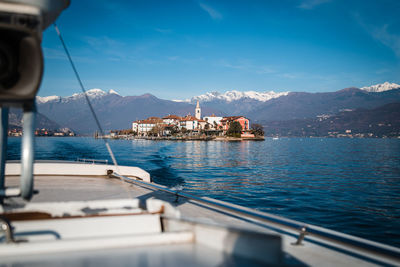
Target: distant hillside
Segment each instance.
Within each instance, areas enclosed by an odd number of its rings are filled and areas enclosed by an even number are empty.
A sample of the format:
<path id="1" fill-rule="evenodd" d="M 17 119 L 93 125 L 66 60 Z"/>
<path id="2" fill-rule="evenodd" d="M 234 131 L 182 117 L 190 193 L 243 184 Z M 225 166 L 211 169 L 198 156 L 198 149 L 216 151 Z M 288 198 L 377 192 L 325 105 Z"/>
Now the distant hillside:
<path id="1" fill-rule="evenodd" d="M 387 104 L 374 109 L 359 109 L 352 111 L 344 111 L 332 116 L 321 116 L 317 118 L 307 119 L 301 119 L 282 121 L 272 121 L 264 123 L 264 129 L 267 136 L 299 136 L 303 137 L 310 136 L 339 136 L 343 135 L 352 136 L 377 137 L 395 137 L 400 136 L 400 102 Z"/>
<path id="2" fill-rule="evenodd" d="M 348 88 L 336 92 L 320 93 L 290 92 L 276 92 L 272 91 L 264 92 L 257 92 L 253 91 L 241 92 L 233 90 L 224 93 L 212 92 L 193 97 L 189 100 L 183 101 L 194 103 L 199 100 L 202 106 L 220 110 L 222 115 L 244 115 L 255 121 L 282 120 L 311 118 L 319 114 L 334 114 L 338 112 L 342 109 L 369 108 L 377 107 L 392 102 L 400 101 L 400 84 L 386 82 L 385 83 L 359 88 Z"/>
<path id="3" fill-rule="evenodd" d="M 129 96 L 123 97 L 115 93 L 105 92 L 98 89 L 88 90 L 88 95 L 97 114 L 104 130 L 131 128 L 131 125 L 134 120 L 142 119 L 153 116 L 157 116 L 161 117 L 170 114 L 174 114 L 183 116 L 189 113 L 194 114 L 195 105 L 187 103 L 178 103 L 173 101 L 160 99 L 150 94 L 146 94 L 139 96 Z M 38 109 L 40 113 L 45 114 L 52 120 L 56 121 L 65 126 L 73 129 L 81 134 L 90 134 L 97 130 L 96 125 L 83 94 L 76 94 L 72 96 L 64 98 L 56 97 L 49 99 L 38 98 L 37 103 Z M 207 108 L 203 108 L 203 112 L 213 113 L 217 111 Z"/>
<path id="4" fill-rule="evenodd" d="M 318 115 L 325 114 L 333 115 L 345 109 L 352 109 L 365 108 L 369 109 L 378 107 L 393 102 L 400 102 L 400 89 L 396 89 L 382 92 L 370 92 L 355 88 L 348 88 L 336 92 L 322 93 L 290 93 L 286 96 L 282 96 L 278 98 L 272 99 L 259 106 L 246 115 L 254 121 L 264 122 L 266 121 L 289 120 L 298 119 L 313 118 Z"/>
<path id="5" fill-rule="evenodd" d="M 52 130 L 56 130 L 62 127 L 57 123 L 51 120 L 45 116 L 39 113 L 36 115 L 36 119 L 35 128 L 43 129 L 44 128 Z M 22 128 L 22 111 L 21 109 L 17 109 L 11 108 L 9 114 L 9 128 L 12 129 L 16 128 L 18 129 Z"/>

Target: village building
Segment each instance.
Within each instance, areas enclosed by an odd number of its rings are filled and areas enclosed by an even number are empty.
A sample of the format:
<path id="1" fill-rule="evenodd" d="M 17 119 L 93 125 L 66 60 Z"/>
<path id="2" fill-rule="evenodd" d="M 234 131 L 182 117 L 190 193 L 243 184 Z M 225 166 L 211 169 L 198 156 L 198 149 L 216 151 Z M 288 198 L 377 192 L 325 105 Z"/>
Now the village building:
<path id="1" fill-rule="evenodd" d="M 205 120 L 199 119 L 198 122 L 198 128 L 202 130 L 204 130 L 206 128 L 207 122 Z"/>
<path id="2" fill-rule="evenodd" d="M 225 133 L 229 128 L 230 124 L 235 121 L 240 123 L 240 124 L 242 128 L 242 134 L 250 129 L 250 126 L 249 119 L 243 116 L 228 116 L 230 117 L 225 117 L 220 121 L 221 123 L 221 125 Z"/>
<path id="3" fill-rule="evenodd" d="M 148 134 L 155 126 L 163 123 L 163 121 L 161 118 L 155 117 L 149 117 L 148 119 L 136 121 L 132 123 L 132 130 L 136 132 L 137 132 L 138 135 L 143 135 L 141 136 L 148 135 Z"/>
<path id="4" fill-rule="evenodd" d="M 144 120 L 139 120 L 132 122 L 132 131 L 141 136 L 146 136 L 150 135 L 167 136 L 178 130 L 185 129 L 193 134 L 197 134 L 204 130 L 203 134 L 210 135 L 221 135 L 226 133 L 233 121 L 239 122 L 242 127 L 242 135 L 250 135 L 250 126 L 249 119 L 243 116 L 238 116 L 222 117 L 213 115 L 209 116 L 205 116 L 202 120 L 201 115 L 201 110 L 199 101 L 197 101 L 195 109 L 195 117 L 189 114 L 184 117 L 170 114 L 162 118 L 154 117 L 150 117 Z"/>
<path id="5" fill-rule="evenodd" d="M 8 136 L 13 136 L 18 137 L 22 136 L 22 129 L 11 129 L 13 130 L 8 130 Z M 35 133 L 35 135 L 39 135 L 37 134 L 38 132 L 38 130 L 36 130 Z"/>
<path id="6" fill-rule="evenodd" d="M 152 120 L 140 120 L 138 124 L 138 134 L 141 135 L 147 135 L 147 133 L 151 131 L 153 127 L 158 123 Z"/>
<path id="7" fill-rule="evenodd" d="M 198 129 L 199 124 L 199 120 L 195 117 L 194 117 L 189 114 L 190 115 L 188 115 L 184 117 L 180 120 L 180 129 L 185 128 L 187 130 L 193 130 Z"/>
<path id="8" fill-rule="evenodd" d="M 178 126 L 180 121 L 182 118 L 182 117 L 175 115 L 169 115 L 162 118 L 162 119 L 165 124 L 170 125 L 176 125 Z"/>
<path id="9" fill-rule="evenodd" d="M 207 116 L 203 117 L 203 121 L 204 119 L 209 125 L 210 129 L 212 129 L 217 130 L 219 125 L 221 124 L 221 119 L 222 121 L 223 117 L 215 116 L 213 113 L 211 116 Z"/>
<path id="10" fill-rule="evenodd" d="M 132 131 L 136 133 L 138 132 L 138 129 L 139 121 L 135 121 L 133 122 L 132 123 Z"/>

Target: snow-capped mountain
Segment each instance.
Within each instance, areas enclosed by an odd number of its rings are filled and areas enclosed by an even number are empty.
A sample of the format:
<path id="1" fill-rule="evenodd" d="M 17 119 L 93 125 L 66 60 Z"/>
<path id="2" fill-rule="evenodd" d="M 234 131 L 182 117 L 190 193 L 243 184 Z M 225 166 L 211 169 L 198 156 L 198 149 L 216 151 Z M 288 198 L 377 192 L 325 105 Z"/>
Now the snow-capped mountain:
<path id="1" fill-rule="evenodd" d="M 236 101 L 244 99 L 249 99 L 258 101 L 265 102 L 271 99 L 286 95 L 290 92 L 276 92 L 272 91 L 266 92 L 262 92 L 250 91 L 242 92 L 235 90 L 230 91 L 226 91 L 225 93 L 213 92 L 208 92 L 205 94 L 193 97 L 191 99 L 183 100 L 173 100 L 179 102 L 194 102 L 198 101 L 203 102 L 209 102 L 217 100 L 220 100 L 228 102 Z"/>
<path id="2" fill-rule="evenodd" d="M 195 105 L 188 103 L 178 103 L 168 100 L 162 100 L 150 94 L 146 94 L 138 96 L 120 96 L 114 91 L 110 91 L 106 92 L 99 89 L 92 89 L 87 91 L 87 94 L 102 126 L 105 130 L 130 128 L 132 121 L 155 116 L 161 117 L 170 114 L 175 114 L 180 116 L 184 116 L 194 112 Z M 80 134 L 91 134 L 98 129 L 97 127 L 83 93 L 65 97 L 52 96 L 48 97 L 38 97 L 37 102 L 38 112 L 44 114 L 50 119 L 60 124 L 60 126 L 69 128 Z M 219 110 L 212 110 L 206 107 L 202 107 L 203 112 L 207 114 L 215 113 Z"/>
<path id="3" fill-rule="evenodd" d="M 60 96 L 52 95 L 53 96 L 48 96 L 44 97 L 36 96 L 36 99 L 37 103 L 43 103 L 52 102 L 56 102 L 60 101 L 61 97 Z"/>
<path id="4" fill-rule="evenodd" d="M 36 97 L 37 103 L 41 104 L 51 102 L 66 102 L 84 98 L 84 93 L 76 93 L 71 96 L 64 97 L 56 96 L 57 95 L 42 97 L 38 96 Z M 95 88 L 86 91 L 87 95 L 92 99 L 114 94 L 120 96 L 116 91 L 111 89 L 107 92 L 104 91 L 100 89 Z"/>
<path id="5" fill-rule="evenodd" d="M 160 99 L 150 94 L 146 94 L 138 96 L 121 96 L 113 90 L 107 92 L 99 89 L 93 89 L 86 91 L 88 95 L 104 129 L 125 129 L 130 127 L 132 121 L 153 116 L 161 117 L 170 114 L 184 116 L 194 112 L 196 100 L 200 101 L 203 116 L 214 114 L 218 116 L 226 116 L 243 115 L 255 122 L 261 122 L 313 118 L 320 114 L 335 114 L 344 109 L 355 109 L 359 108 L 370 109 L 390 103 L 400 102 L 400 90 L 389 90 L 400 86 L 395 84 L 386 83 L 382 85 L 370 86 L 383 92 L 371 93 L 367 89 L 349 88 L 333 92 L 316 93 L 296 92 L 259 92 L 249 91 L 245 92 L 233 91 L 222 93 L 215 92 L 193 97 L 186 101 L 173 101 Z M 96 129 L 94 121 L 91 117 L 89 109 L 83 94 L 81 93 L 66 97 L 55 96 L 37 97 L 37 103 L 38 111 L 63 127 L 67 127 L 79 133 L 93 133 Z"/>
<path id="6" fill-rule="evenodd" d="M 289 94 L 289 92 L 275 92 L 273 91 L 265 92 L 247 91 L 243 92 L 235 90 L 231 90 L 223 93 L 215 92 L 208 92 L 202 95 L 192 97 L 191 99 L 183 100 L 173 100 L 176 102 L 184 102 L 194 104 L 198 101 L 204 105 L 211 108 L 217 110 L 221 110 L 220 115 L 225 115 L 229 114 L 238 115 L 242 115 L 246 114 L 251 110 L 260 105 L 272 99 L 276 99 L 282 96 L 285 96 Z"/>
<path id="7" fill-rule="evenodd" d="M 364 90 L 368 92 L 382 92 L 391 90 L 396 89 L 400 89 L 400 85 L 395 83 L 394 83 L 384 82 L 386 83 L 378 84 L 374 85 L 360 88 L 362 90 Z"/>

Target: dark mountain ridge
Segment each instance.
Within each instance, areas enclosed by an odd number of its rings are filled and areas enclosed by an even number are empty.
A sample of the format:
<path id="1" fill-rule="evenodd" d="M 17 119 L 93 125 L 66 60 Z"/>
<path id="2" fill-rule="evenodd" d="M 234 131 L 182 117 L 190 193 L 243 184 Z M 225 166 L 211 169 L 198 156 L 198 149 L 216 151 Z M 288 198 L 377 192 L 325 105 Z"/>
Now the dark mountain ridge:
<path id="1" fill-rule="evenodd" d="M 45 116 L 39 113 L 36 116 L 35 124 L 35 128 L 38 129 L 44 129 L 42 128 L 54 130 L 62 128 L 59 124 L 51 120 Z M 23 113 L 22 115 L 22 110 L 20 109 L 11 108 L 9 114 L 9 129 L 21 129 L 22 127 L 22 119 Z"/>
<path id="2" fill-rule="evenodd" d="M 299 119 L 282 121 L 271 121 L 263 123 L 265 131 L 267 136 L 293 136 L 302 137 L 315 136 L 324 137 L 328 136 L 335 137 L 345 136 L 356 137 L 396 137 L 400 136 L 400 102 L 386 104 L 373 109 L 360 108 L 353 111 L 343 111 L 331 116 L 320 116 L 317 118 Z"/>
<path id="3" fill-rule="evenodd" d="M 184 116 L 189 113 L 194 114 L 195 105 L 187 103 L 178 103 L 173 101 L 160 99 L 150 94 L 146 94 L 139 96 L 128 96 L 124 97 L 114 94 L 107 94 L 99 97 L 92 97 L 91 102 L 101 123 L 104 130 L 119 129 L 125 129 L 130 128 L 133 121 L 153 116 L 161 117 L 170 114 L 174 114 Z M 97 127 L 84 97 L 78 97 L 80 98 L 55 101 L 51 101 L 44 103 L 38 103 L 38 108 L 39 112 L 47 115 L 52 120 L 59 122 L 60 124 L 73 129 L 81 134 L 90 134 L 97 130 Z M 212 113 L 217 111 L 204 107 L 204 112 Z"/>
<path id="4" fill-rule="evenodd" d="M 396 89 L 382 92 L 367 92 L 357 88 L 347 88 L 336 92 L 318 93 L 293 92 L 285 96 L 269 100 L 246 115 L 255 121 L 270 121 L 287 120 L 311 118 L 323 114 L 335 114 L 345 109 L 350 109 L 365 108 L 369 109 L 378 107 L 388 103 L 400 101 L 400 89 Z"/>
<path id="5" fill-rule="evenodd" d="M 393 102 L 400 102 L 400 89 L 394 89 L 382 92 L 370 92 L 356 88 L 346 88 L 336 92 L 320 93 L 293 92 L 267 101 L 261 101 L 250 98 L 242 98 L 231 101 L 226 101 L 219 99 L 200 102 L 202 110 L 202 116 L 214 114 L 219 116 L 238 115 L 247 116 L 253 122 L 285 121 L 290 120 L 313 118 L 320 114 L 332 115 L 344 110 L 352 110 L 360 108 L 372 109 Z M 153 116 L 162 117 L 169 114 L 184 116 L 188 114 L 194 114 L 195 103 L 180 102 L 160 99 L 150 94 L 145 94 L 138 96 L 121 96 L 116 93 L 107 93 L 98 89 L 93 89 L 88 91 L 90 99 L 104 130 L 119 129 L 129 129 L 133 121 Z M 63 127 L 71 128 L 81 134 L 90 134 L 97 130 L 94 119 L 93 119 L 83 94 L 76 94 L 70 97 L 62 98 L 55 98 L 48 100 L 38 99 L 37 104 L 39 112 Z"/>

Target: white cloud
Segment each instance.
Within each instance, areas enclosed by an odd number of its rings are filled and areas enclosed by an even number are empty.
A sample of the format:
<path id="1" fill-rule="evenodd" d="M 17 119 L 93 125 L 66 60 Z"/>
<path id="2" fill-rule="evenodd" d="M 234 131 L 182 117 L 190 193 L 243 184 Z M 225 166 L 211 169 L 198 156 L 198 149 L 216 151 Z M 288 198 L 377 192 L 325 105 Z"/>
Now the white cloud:
<path id="1" fill-rule="evenodd" d="M 400 58 L 400 35 L 393 34 L 388 31 L 388 26 L 387 24 L 381 27 L 373 27 L 370 32 L 373 38 L 377 40 L 388 47 L 392 49 L 396 55 L 396 56 Z"/>
<path id="2" fill-rule="evenodd" d="M 89 46 L 92 52 L 105 56 L 107 56 L 108 60 L 113 61 L 137 61 L 135 56 L 140 49 L 141 49 L 139 45 L 132 46 L 127 43 L 105 36 L 94 37 L 92 36 L 87 36 L 82 38 Z"/>
<path id="3" fill-rule="evenodd" d="M 234 69 L 237 69 L 246 70 L 252 67 L 248 64 L 238 63 L 240 64 L 233 64 L 228 62 L 224 60 L 223 60 L 221 61 L 220 61 L 218 65 L 222 66 L 223 67 Z"/>
<path id="4" fill-rule="evenodd" d="M 179 56 L 168 56 L 167 59 L 171 61 L 175 61 L 179 59 Z"/>
<path id="5" fill-rule="evenodd" d="M 270 74 L 278 72 L 274 69 L 274 68 L 270 66 L 256 65 L 251 62 L 252 61 L 246 60 L 241 60 L 235 63 L 229 62 L 225 60 L 221 60 L 216 64 L 218 65 L 227 68 L 241 70 L 259 74 Z"/>
<path id="6" fill-rule="evenodd" d="M 60 49 L 51 48 L 45 47 L 43 47 L 43 50 L 44 58 L 50 60 L 63 60 L 68 61 L 68 58 L 64 50 L 60 48 Z M 75 54 L 74 54 L 72 55 L 71 55 L 73 60 L 75 61 L 84 62 L 93 62 L 93 59 L 88 57 L 83 56 L 79 56 Z"/>
<path id="7" fill-rule="evenodd" d="M 299 75 L 298 74 L 290 73 L 282 73 L 284 74 L 279 74 L 278 77 L 290 79 L 294 79 L 299 78 Z"/>
<path id="8" fill-rule="evenodd" d="M 390 32 L 388 23 L 382 26 L 378 26 L 370 24 L 368 24 L 363 20 L 359 14 L 355 14 L 355 19 L 364 30 L 372 37 L 377 41 L 390 48 L 395 54 L 399 59 L 400 57 L 400 35 Z"/>
<path id="9" fill-rule="evenodd" d="M 203 10 L 207 12 L 210 17 L 215 20 L 221 20 L 223 17 L 221 13 L 220 13 L 216 10 L 210 6 L 200 2 L 199 5 Z"/>
<path id="10" fill-rule="evenodd" d="M 54 59 L 67 60 L 67 57 L 64 51 L 62 50 L 51 48 L 43 47 L 43 53 L 45 58 L 48 59 Z"/>
<path id="11" fill-rule="evenodd" d="M 383 74 L 391 72 L 390 71 L 390 69 L 382 68 L 384 69 L 379 69 L 374 72 L 377 74 Z"/>
<path id="12" fill-rule="evenodd" d="M 298 8 L 304 9 L 308 9 L 308 10 L 312 9 L 317 6 L 322 4 L 330 2 L 332 0 L 302 0 L 300 4 L 299 3 Z"/>
<path id="13" fill-rule="evenodd" d="M 153 29 L 158 32 L 163 34 L 167 34 L 172 33 L 172 30 L 170 29 L 157 28 Z"/>
<path id="14" fill-rule="evenodd" d="M 88 36 L 84 37 L 84 38 L 89 45 L 94 48 L 99 48 L 103 49 L 105 47 L 110 47 L 115 48 L 115 47 L 124 45 L 124 43 L 110 38 L 107 36 L 96 37 Z"/>
<path id="15" fill-rule="evenodd" d="M 276 73 L 276 70 L 270 67 L 260 67 L 259 70 L 256 71 L 256 73 L 261 74 L 269 74 Z"/>

